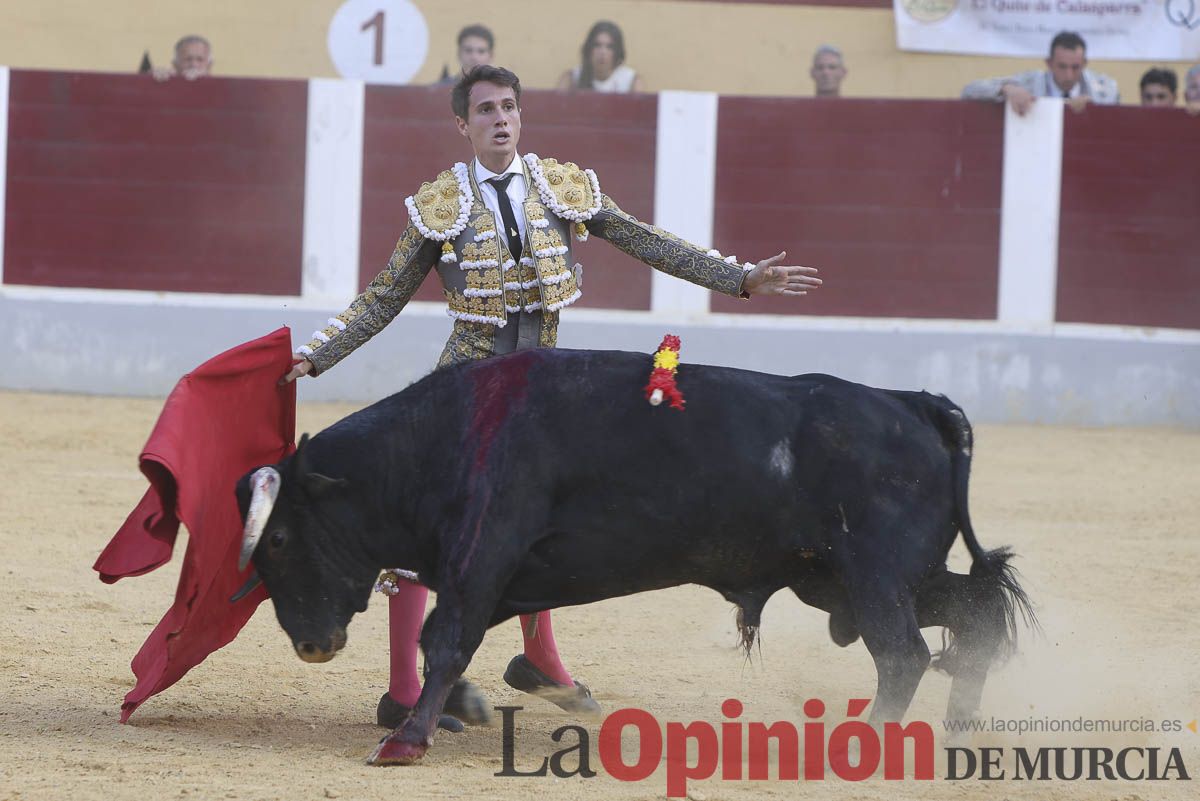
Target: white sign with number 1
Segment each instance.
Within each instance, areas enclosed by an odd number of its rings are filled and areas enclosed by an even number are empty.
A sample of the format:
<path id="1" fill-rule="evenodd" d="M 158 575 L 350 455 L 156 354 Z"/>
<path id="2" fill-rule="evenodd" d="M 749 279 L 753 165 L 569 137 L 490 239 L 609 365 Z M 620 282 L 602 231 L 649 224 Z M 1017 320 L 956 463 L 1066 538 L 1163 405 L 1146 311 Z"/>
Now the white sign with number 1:
<path id="1" fill-rule="evenodd" d="M 410 0 L 347 0 L 338 9 L 331 21 L 328 33 L 328 49 L 337 71 L 343 77 L 363 80 L 369 83 L 404 84 L 409 82 L 422 66 L 427 56 L 429 45 L 428 27 L 421 13 Z"/>

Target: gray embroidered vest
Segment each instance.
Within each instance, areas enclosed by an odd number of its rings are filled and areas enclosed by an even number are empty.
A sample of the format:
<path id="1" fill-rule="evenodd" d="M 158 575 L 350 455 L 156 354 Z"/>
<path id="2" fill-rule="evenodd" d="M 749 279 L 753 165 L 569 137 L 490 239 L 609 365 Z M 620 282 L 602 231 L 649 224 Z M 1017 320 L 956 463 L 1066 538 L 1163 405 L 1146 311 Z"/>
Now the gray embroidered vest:
<path id="1" fill-rule="evenodd" d="M 442 241 L 442 253 L 438 266 L 451 318 L 505 327 L 509 313 L 543 310 L 553 312 L 575 302 L 581 295 L 577 273 L 570 265 L 570 239 L 573 225 L 577 234 L 586 234 L 582 224 L 600 209 L 600 192 L 594 173 L 571 163 L 562 164 L 530 154 L 524 157 L 524 170 L 528 192 L 523 208 L 527 224 L 521 261 L 513 260 L 505 236 L 499 236 L 493 213 L 484 206 L 476 180 L 466 164 L 458 163 L 406 200 L 411 219 L 425 237 Z"/>

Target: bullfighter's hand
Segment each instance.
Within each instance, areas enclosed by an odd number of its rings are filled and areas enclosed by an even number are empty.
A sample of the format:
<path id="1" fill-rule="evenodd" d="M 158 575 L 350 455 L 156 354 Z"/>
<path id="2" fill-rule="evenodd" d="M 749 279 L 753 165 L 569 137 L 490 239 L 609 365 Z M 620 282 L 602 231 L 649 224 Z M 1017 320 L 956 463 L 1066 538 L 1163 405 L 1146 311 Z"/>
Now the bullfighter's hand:
<path id="1" fill-rule="evenodd" d="M 291 382 L 300 377 L 309 374 L 313 368 L 312 363 L 301 354 L 293 354 L 294 362 L 291 370 L 279 380 L 278 384 L 281 386 Z"/>
<path id="2" fill-rule="evenodd" d="M 796 265 L 792 266 L 777 264 L 787 256 L 785 251 L 775 256 L 759 262 L 753 270 L 748 271 L 743 280 L 743 290 L 750 295 L 805 295 L 808 291 L 817 289 L 823 282 L 816 276 L 817 268 Z"/>

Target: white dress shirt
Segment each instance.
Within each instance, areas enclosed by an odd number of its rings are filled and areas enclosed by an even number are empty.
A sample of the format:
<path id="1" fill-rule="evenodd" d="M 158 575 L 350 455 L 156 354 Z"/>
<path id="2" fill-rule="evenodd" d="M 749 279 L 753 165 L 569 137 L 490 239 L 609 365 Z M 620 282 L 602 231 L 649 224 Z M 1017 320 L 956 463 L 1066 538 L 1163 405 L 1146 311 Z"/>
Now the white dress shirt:
<path id="1" fill-rule="evenodd" d="M 1044 88 L 1040 96 L 1063 98 L 1064 96 L 1062 91 L 1055 81 L 1051 72 L 1045 71 Z M 1066 97 L 1071 98 L 1079 97 L 1083 92 L 1083 81 L 1081 79 L 1074 84 Z"/>
<path id="2" fill-rule="evenodd" d="M 510 173 L 515 176 L 509 181 L 506 192 L 511 204 L 521 240 L 525 242 L 526 224 L 523 205 L 528 193 L 525 181 L 523 165 L 520 155 L 516 154 L 507 168 L 501 173 L 495 173 L 485 168 L 477 158 L 471 164 L 485 206 L 492 212 L 498 229 L 502 229 L 504 224 L 498 200 L 497 189 L 494 185 L 488 182 L 491 178 Z"/>

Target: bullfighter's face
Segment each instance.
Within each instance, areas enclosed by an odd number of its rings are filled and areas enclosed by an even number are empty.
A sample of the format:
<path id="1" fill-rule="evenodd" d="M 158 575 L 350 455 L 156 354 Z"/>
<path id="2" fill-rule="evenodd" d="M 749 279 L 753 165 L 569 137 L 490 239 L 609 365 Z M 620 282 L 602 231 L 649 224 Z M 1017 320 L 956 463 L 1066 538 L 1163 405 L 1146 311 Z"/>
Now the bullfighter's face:
<path id="1" fill-rule="evenodd" d="M 284 468 L 282 484 L 253 553 L 253 566 L 268 591 L 281 626 L 291 639 L 297 655 L 306 662 L 324 662 L 329 660 L 346 644 L 346 628 L 353 615 L 366 609 L 374 575 L 370 568 L 360 569 L 355 560 L 337 552 L 346 539 L 340 531 L 335 531 L 340 509 L 350 499 L 337 496 L 349 494 L 344 481 Z M 238 486 L 244 520 L 253 504 L 248 487 Z"/>
<path id="2" fill-rule="evenodd" d="M 520 109 L 513 88 L 481 81 L 472 86 L 469 97 L 467 118 L 456 117 L 456 123 L 461 134 L 469 140 L 476 156 L 484 167 L 496 173 L 503 173 L 513 161 L 521 131 L 521 118 Z"/>

